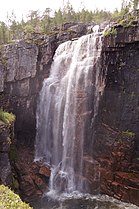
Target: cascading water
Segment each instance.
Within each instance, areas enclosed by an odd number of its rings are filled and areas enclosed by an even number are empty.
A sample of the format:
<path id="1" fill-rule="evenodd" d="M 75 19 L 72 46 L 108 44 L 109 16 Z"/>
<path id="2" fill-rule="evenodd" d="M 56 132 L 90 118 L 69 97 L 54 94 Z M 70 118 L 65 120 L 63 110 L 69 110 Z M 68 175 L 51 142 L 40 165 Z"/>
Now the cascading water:
<path id="1" fill-rule="evenodd" d="M 92 139 L 90 135 L 92 128 L 93 130 L 94 120 L 98 111 L 99 100 L 104 88 L 104 77 L 102 73 L 101 62 L 102 36 L 96 32 L 95 33 L 84 36 L 75 41 L 69 41 L 60 45 L 56 51 L 49 78 L 44 80 L 43 87 L 40 93 L 40 99 L 37 111 L 37 126 L 36 147 L 35 160 L 42 160 L 52 167 L 51 181 L 50 190 L 54 190 L 57 192 L 65 192 L 67 193 L 75 191 L 83 192 L 87 191 L 84 170 L 84 159 L 87 154 L 88 147 L 92 148 L 90 143 Z"/>

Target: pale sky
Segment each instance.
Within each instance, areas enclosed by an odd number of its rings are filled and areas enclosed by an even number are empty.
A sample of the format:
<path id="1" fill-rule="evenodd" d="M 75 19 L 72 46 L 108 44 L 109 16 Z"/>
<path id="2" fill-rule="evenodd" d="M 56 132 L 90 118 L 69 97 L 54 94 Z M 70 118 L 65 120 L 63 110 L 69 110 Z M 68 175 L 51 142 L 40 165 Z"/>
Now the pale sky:
<path id="1" fill-rule="evenodd" d="M 65 2 L 68 0 L 1 0 L 0 13 L 0 21 L 5 21 L 6 19 L 7 11 L 10 15 L 13 9 L 18 19 L 21 19 L 22 15 L 25 17 L 29 10 L 38 10 L 42 11 L 46 9 L 44 8 L 50 8 L 54 10 L 58 10 L 59 8 L 63 6 L 63 2 Z M 86 9 L 91 10 L 95 10 L 96 8 L 109 10 L 113 10 L 116 8 L 120 9 L 122 0 L 69 0 L 71 4 L 72 4 L 74 9 L 78 10 L 80 8 L 84 6 Z"/>

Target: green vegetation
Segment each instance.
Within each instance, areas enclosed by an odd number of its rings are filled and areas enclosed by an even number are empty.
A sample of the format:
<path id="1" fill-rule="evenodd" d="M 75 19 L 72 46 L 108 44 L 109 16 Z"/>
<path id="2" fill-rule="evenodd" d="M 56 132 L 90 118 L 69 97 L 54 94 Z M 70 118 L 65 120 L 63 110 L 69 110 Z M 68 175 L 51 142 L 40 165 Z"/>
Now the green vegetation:
<path id="1" fill-rule="evenodd" d="M 138 8 L 139 0 L 131 0 L 129 1 L 133 4 L 133 8 L 136 9 Z"/>
<path id="2" fill-rule="evenodd" d="M 16 144 L 11 144 L 10 149 L 10 151 L 9 155 L 10 161 L 16 162 L 18 158 L 17 155 L 17 149 L 15 145 Z"/>
<path id="3" fill-rule="evenodd" d="M 120 23 L 124 26 L 130 26 L 136 17 L 136 15 L 128 15 L 132 9 L 133 11 L 133 9 L 137 11 L 139 0 L 130 0 L 128 2 L 124 0 L 122 2 L 121 9 L 120 11 L 116 9 L 112 12 L 104 10 L 99 10 L 97 9 L 93 11 L 89 10 L 88 10 L 83 7 L 78 11 L 75 11 L 69 1 L 61 8 L 59 10 L 55 11 L 53 17 L 51 14 L 51 9 L 47 8 L 41 13 L 37 10 L 35 11 L 31 10 L 27 16 L 27 22 L 23 19 L 19 22 L 16 17 L 14 10 L 11 14 L 7 14 L 7 18 L 6 23 L 4 22 L 0 22 L 0 44 L 10 43 L 12 41 L 18 39 L 27 39 L 31 37 L 31 34 L 37 33 L 42 34 L 50 34 L 54 32 L 60 32 L 65 29 L 64 28 L 64 24 L 67 23 L 80 23 L 95 24 L 99 24 L 106 21 L 109 22 L 113 21 L 116 22 Z M 111 31 L 113 35 L 115 31 Z M 139 16 L 138 13 L 137 16 Z"/>
<path id="4" fill-rule="evenodd" d="M 77 23 L 98 24 L 105 21 L 110 21 L 108 20 L 113 19 L 113 13 L 109 12 L 110 11 L 100 10 L 96 9 L 95 11 L 90 11 L 86 9 L 82 8 L 79 12 L 75 12 L 72 6 L 68 1 L 67 4 L 62 8 L 55 12 L 53 18 L 51 15 L 51 10 L 50 8 L 46 8 L 42 14 L 37 10 L 38 11 L 30 11 L 28 15 L 27 14 L 27 19 L 26 23 L 23 19 L 21 20 L 23 21 L 19 22 L 16 20 L 16 16 L 13 11 L 12 14 L 7 16 L 7 24 L 3 22 L 0 22 L 0 44 L 3 44 L 11 42 L 13 40 L 25 38 L 27 39 L 31 37 L 29 36 L 34 33 L 45 34 L 50 34 L 54 31 L 58 32 L 63 30 L 64 28 L 64 24 L 67 23 Z"/>
<path id="5" fill-rule="evenodd" d="M 7 65 L 7 58 L 0 55 L 0 63 L 5 66 Z"/>
<path id="6" fill-rule="evenodd" d="M 117 34 L 117 30 L 113 27 L 109 29 L 104 32 L 104 36 L 106 37 L 111 35 L 116 36 Z"/>
<path id="7" fill-rule="evenodd" d="M 9 188 L 4 186 L 5 185 L 0 185 L 0 208 L 7 209 L 31 209 L 31 207 L 27 204 L 23 202 L 22 201 L 18 195 L 13 193 Z"/>
<path id="8" fill-rule="evenodd" d="M 19 190 L 19 183 L 17 179 L 13 176 L 12 177 L 12 182 L 14 190 L 15 191 Z"/>
<path id="9" fill-rule="evenodd" d="M 135 137 L 135 133 L 128 130 L 124 131 L 123 130 L 122 135 L 129 138 Z"/>
<path id="10" fill-rule="evenodd" d="M 15 115 L 13 113 L 9 113 L 5 111 L 4 112 L 1 108 L 0 110 L 0 120 L 7 124 L 10 124 L 14 122 L 15 120 Z"/>

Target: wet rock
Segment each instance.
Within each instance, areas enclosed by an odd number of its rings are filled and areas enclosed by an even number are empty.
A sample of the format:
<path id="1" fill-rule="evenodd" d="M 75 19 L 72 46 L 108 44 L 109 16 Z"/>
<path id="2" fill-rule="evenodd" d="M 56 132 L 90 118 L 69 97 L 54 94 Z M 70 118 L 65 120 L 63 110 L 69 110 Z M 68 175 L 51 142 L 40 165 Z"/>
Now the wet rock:
<path id="1" fill-rule="evenodd" d="M 17 149 L 17 154 L 18 158 L 15 162 L 13 166 L 15 170 L 15 174 L 17 179 L 18 179 L 19 185 L 19 193 L 24 200 L 28 202 L 34 202 L 40 199 L 44 193 L 48 191 L 48 185 L 50 174 L 50 168 L 43 164 L 43 162 L 34 162 L 34 155 L 33 148 L 29 146 L 28 147 L 24 146 L 18 146 Z"/>
<path id="2" fill-rule="evenodd" d="M 43 175 L 47 177 L 50 177 L 50 168 L 43 166 L 42 165 L 39 171 L 39 174 Z"/>
<path id="3" fill-rule="evenodd" d="M 13 133 L 10 132 L 13 131 L 13 124 L 6 124 L 1 121 L 0 122 L 0 183 L 4 184 L 5 185 L 12 185 L 12 170 L 9 156 L 10 154 L 10 146 L 12 142 L 13 138 L 12 137 Z"/>
<path id="4" fill-rule="evenodd" d="M 100 165 L 100 174 L 101 178 L 100 183 L 101 186 L 100 191 L 109 195 L 114 196 L 119 199 L 139 205 L 138 194 L 138 182 L 139 174 L 138 170 L 139 166 L 138 157 L 139 143 L 138 139 L 139 133 L 138 127 L 139 123 L 138 114 L 138 83 L 139 75 L 138 70 L 139 66 L 137 61 L 139 56 L 138 49 L 138 27 L 132 26 L 134 27 L 115 27 L 117 34 L 108 36 L 104 41 L 103 62 L 104 70 L 106 65 L 107 67 L 106 86 L 100 102 L 99 111 L 96 121 L 94 141 L 94 154 Z"/>
<path id="5" fill-rule="evenodd" d="M 4 66 L 2 65 L 0 65 L 0 79 L 1 77 L 0 82 L 0 91 L 1 93 L 4 89 L 4 85 L 5 73 L 6 75 L 4 68 Z"/>

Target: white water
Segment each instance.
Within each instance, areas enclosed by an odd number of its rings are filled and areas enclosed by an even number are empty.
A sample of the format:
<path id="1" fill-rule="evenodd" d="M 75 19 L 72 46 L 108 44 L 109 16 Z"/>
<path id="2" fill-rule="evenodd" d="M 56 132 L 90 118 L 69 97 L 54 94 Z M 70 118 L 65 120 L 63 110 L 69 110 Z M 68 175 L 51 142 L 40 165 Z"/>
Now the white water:
<path id="1" fill-rule="evenodd" d="M 98 33 L 94 33 L 82 37 L 75 41 L 69 41 L 60 45 L 56 51 L 49 78 L 44 80 L 43 87 L 40 93 L 40 99 L 37 111 L 37 126 L 36 147 L 35 160 L 42 160 L 51 166 L 52 170 L 50 190 L 52 191 L 69 193 L 74 191 L 85 192 L 87 191 L 87 185 L 84 177 L 84 159 L 88 153 L 87 151 L 92 149 L 91 144 L 91 130 L 93 129 L 94 121 L 98 111 L 99 100 L 104 88 L 104 79 L 102 73 L 101 62 L 102 38 Z"/>
<path id="2" fill-rule="evenodd" d="M 64 193 L 60 195 L 61 196 L 54 194 L 56 195 L 52 195 L 49 197 L 48 195 L 44 197 L 40 204 L 36 207 L 33 208 L 36 209 L 139 209 L 139 207 L 132 204 L 125 203 L 118 200 L 114 198 L 110 197 L 106 195 L 92 195 L 94 196 L 87 194 L 73 194 L 75 193 L 66 194 Z"/>

